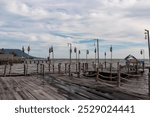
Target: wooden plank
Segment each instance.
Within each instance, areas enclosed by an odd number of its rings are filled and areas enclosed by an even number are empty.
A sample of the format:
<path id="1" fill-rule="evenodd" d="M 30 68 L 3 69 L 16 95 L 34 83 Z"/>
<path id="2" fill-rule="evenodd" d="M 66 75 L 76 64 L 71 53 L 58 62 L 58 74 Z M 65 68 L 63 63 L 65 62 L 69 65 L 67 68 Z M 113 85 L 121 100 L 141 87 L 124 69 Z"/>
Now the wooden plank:
<path id="1" fill-rule="evenodd" d="M 13 96 L 12 86 L 11 88 L 6 79 L 2 78 L 1 77 L 1 81 L 0 81 L 4 90 L 3 91 L 3 95 L 5 95 L 3 99 L 11 100 L 15 99 L 14 94 Z"/>

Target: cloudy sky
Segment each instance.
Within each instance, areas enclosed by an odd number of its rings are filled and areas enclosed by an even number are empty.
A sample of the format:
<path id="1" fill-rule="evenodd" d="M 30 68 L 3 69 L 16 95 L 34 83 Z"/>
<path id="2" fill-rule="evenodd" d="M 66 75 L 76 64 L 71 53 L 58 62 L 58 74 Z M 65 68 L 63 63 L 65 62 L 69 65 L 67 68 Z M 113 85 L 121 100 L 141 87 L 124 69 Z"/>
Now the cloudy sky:
<path id="1" fill-rule="evenodd" d="M 143 58 L 140 54 L 140 50 L 143 49 L 145 50 L 145 56 L 148 57 L 147 40 L 144 39 L 144 29 L 150 29 L 150 0 L 0 0 L 0 48 L 16 48 L 21 49 L 24 45 L 26 49 L 29 44 L 31 46 L 31 50 L 30 54 L 35 56 L 46 57 L 48 56 L 48 48 L 53 45 L 55 53 L 55 57 L 60 58 L 69 58 L 69 48 L 67 43 L 72 43 L 73 47 L 77 46 L 76 47 L 81 50 L 82 57 L 85 57 L 85 52 L 87 48 L 90 52 L 89 57 L 94 57 L 94 43 L 96 38 L 100 39 L 100 57 L 103 58 L 105 50 L 107 53 L 107 57 L 111 57 L 110 56 L 109 48 L 111 44 L 113 47 L 113 57 L 118 58 L 123 58 L 129 54 L 132 54 L 139 58 Z"/>

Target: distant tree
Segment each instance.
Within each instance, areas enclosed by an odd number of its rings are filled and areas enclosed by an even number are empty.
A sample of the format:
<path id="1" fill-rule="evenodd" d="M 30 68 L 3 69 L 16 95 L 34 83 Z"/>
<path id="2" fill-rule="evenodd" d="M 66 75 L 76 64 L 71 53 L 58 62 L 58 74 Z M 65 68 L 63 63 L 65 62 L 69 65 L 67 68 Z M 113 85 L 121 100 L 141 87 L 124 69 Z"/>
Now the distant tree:
<path id="1" fill-rule="evenodd" d="M 0 51 L 0 54 L 4 54 L 4 49 L 3 47 Z"/>
<path id="2" fill-rule="evenodd" d="M 14 56 L 17 56 L 17 54 L 13 51 L 11 54 Z"/>

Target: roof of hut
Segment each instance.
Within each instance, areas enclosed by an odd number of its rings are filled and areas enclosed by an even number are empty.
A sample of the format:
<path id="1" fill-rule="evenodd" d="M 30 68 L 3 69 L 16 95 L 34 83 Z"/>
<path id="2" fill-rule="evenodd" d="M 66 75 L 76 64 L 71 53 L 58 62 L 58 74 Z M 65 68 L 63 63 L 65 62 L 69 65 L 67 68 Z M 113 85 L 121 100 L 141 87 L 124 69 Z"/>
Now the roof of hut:
<path id="1" fill-rule="evenodd" d="M 126 60 L 134 59 L 137 60 L 136 57 L 135 57 L 132 55 L 127 55 L 129 56 L 125 57 L 125 61 Z"/>
<path id="2" fill-rule="evenodd" d="M 139 60 L 135 57 L 133 55 L 129 55 L 124 59 L 127 61 L 131 62 L 132 63 L 139 62 Z"/>

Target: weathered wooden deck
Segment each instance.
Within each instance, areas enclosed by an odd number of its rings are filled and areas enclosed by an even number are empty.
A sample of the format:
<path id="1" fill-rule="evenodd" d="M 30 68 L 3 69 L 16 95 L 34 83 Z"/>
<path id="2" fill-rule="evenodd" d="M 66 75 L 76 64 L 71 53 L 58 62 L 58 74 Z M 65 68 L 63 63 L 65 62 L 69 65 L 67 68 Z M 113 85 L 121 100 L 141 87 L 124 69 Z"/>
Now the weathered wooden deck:
<path id="1" fill-rule="evenodd" d="M 66 98 L 57 92 L 57 88 L 51 86 L 45 83 L 41 80 L 31 76 L 27 77 L 21 76 L 23 77 L 1 77 L 0 80 L 0 99 L 7 100 L 43 100 L 48 99 L 46 100 L 61 99 L 66 99 Z"/>
<path id="2" fill-rule="evenodd" d="M 10 77 L 0 77 L 0 99 L 3 100 L 63 100 L 67 99 L 72 100 L 94 100 L 119 99 L 123 100 L 140 99 L 148 99 L 150 98 L 146 95 L 140 95 L 135 93 L 127 92 L 126 90 L 120 89 L 119 88 L 106 85 L 103 83 L 99 82 L 95 82 L 95 79 L 85 78 L 86 77 L 78 78 L 73 77 L 71 78 L 62 74 L 46 74 L 43 79 L 41 75 L 26 76 Z"/>

